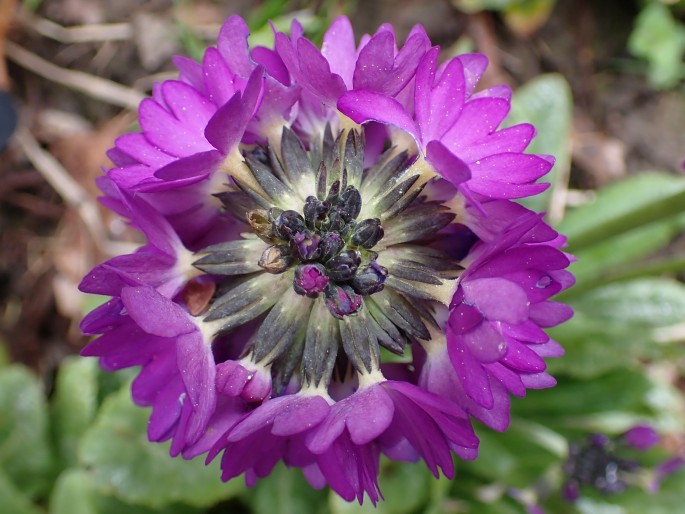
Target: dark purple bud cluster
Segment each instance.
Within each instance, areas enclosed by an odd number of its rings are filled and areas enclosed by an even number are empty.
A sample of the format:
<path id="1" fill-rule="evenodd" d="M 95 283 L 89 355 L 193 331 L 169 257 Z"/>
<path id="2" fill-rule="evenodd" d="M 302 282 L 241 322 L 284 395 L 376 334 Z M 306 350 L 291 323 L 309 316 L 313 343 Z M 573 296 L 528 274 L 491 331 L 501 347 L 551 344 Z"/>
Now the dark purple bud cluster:
<path id="1" fill-rule="evenodd" d="M 337 318 L 356 313 L 361 305 L 362 297 L 382 290 L 389 271 L 375 261 L 377 254 L 371 250 L 383 237 L 384 231 L 378 218 L 355 221 L 361 212 L 362 197 L 356 188 L 336 180 L 331 186 L 324 200 L 310 195 L 303 206 L 303 215 L 293 210 L 283 210 L 273 207 L 268 210 L 256 209 L 248 212 L 247 219 L 257 235 L 271 244 L 263 253 L 258 263 L 261 268 L 270 273 L 282 273 L 296 265 L 293 287 L 298 294 L 314 298 L 323 293 L 330 312 Z"/>
<path id="2" fill-rule="evenodd" d="M 614 440 L 602 434 L 592 434 L 583 445 L 571 444 L 569 457 L 564 467 L 567 478 L 563 492 L 564 498 L 568 501 L 573 502 L 580 496 L 580 486 L 590 486 L 604 494 L 609 494 L 619 492 L 625 489 L 628 485 L 625 479 L 628 473 L 636 471 L 641 466 L 634 460 L 618 456 L 621 449 Z"/>

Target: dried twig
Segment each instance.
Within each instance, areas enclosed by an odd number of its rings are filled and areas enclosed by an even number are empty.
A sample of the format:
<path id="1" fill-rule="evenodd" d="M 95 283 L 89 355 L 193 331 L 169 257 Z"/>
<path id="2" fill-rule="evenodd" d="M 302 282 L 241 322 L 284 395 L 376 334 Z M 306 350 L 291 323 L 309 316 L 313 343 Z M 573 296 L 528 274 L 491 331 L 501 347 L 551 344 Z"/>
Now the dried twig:
<path id="1" fill-rule="evenodd" d="M 6 34 L 9 28 L 10 23 L 12 19 L 12 15 L 17 0 L 0 0 L 0 89 L 7 90 L 11 89 L 5 63 L 5 42 Z"/>
<path id="2" fill-rule="evenodd" d="M 34 137 L 25 127 L 21 127 L 16 133 L 14 138 L 26 156 L 36 169 L 55 190 L 67 205 L 77 211 L 99 250 L 104 250 L 103 234 L 105 234 L 101 217 L 96 203 L 85 190 L 73 178 L 63 166 L 49 153 L 42 149 Z"/>
<path id="3" fill-rule="evenodd" d="M 93 24 L 65 27 L 28 11 L 22 8 L 17 15 L 17 19 L 23 28 L 65 44 L 86 43 L 91 42 L 95 43 L 100 42 L 130 40 L 133 35 L 133 28 L 130 23 Z"/>
<path id="4" fill-rule="evenodd" d="M 15 43 L 6 41 L 6 55 L 17 64 L 49 80 L 82 92 L 94 98 L 122 107 L 135 110 L 145 95 L 138 91 L 109 80 L 98 77 L 82 72 L 59 67 L 32 53 Z"/>

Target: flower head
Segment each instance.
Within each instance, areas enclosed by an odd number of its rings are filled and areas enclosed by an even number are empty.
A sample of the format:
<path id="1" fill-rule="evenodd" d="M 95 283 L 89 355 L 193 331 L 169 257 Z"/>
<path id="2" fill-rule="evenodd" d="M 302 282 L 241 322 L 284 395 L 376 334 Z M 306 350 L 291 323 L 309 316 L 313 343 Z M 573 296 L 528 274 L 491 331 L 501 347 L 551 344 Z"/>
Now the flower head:
<path id="1" fill-rule="evenodd" d="M 563 493 L 565 501 L 574 502 L 581 496 L 582 488 L 591 487 L 606 495 L 620 492 L 631 486 L 642 486 L 651 493 L 657 492 L 663 479 L 669 475 L 680 470 L 685 463 L 685 459 L 680 456 L 673 456 L 661 462 L 652 469 L 648 468 L 639 456 L 640 452 L 645 452 L 660 442 L 661 438 L 652 426 L 642 424 L 633 427 L 617 437 L 612 437 L 602 434 L 591 434 L 583 445 L 575 443 L 570 446 L 569 456 L 564 466 L 566 477 Z"/>
<path id="2" fill-rule="evenodd" d="M 381 453 L 395 460 L 424 460 L 433 473 L 454 476 L 453 452 L 464 459 L 476 458 L 478 441 L 469 422 L 472 416 L 501 431 L 508 425 L 509 394 L 522 396 L 527 389 L 553 386 L 544 359 L 561 355 L 561 348 L 542 331 L 569 318 L 570 309 L 549 299 L 572 284 L 562 238 L 537 215 L 510 200 L 537 193 L 547 186 L 535 182 L 552 167 L 552 158 L 523 153 L 535 132 L 530 124 L 498 129 L 509 109 L 509 89 L 501 87 L 475 92 L 487 62 L 483 55 L 461 55 L 437 66 L 438 53 L 421 27 L 415 27 L 399 50 L 389 25 L 356 44 L 348 19 L 339 17 L 326 34 L 320 51 L 294 22 L 290 36 L 276 32 L 274 49 L 248 47 L 246 23 L 234 16 L 223 25 L 216 48 L 208 48 L 201 64 L 179 57 L 179 80 L 163 82 L 139 108 L 141 132 L 120 137 L 110 155 L 115 165 L 101 181 L 107 205 L 125 217 L 148 238 L 148 244 L 133 255 L 117 257 L 95 268 L 80 284 L 84 291 L 110 295 L 113 300 L 84 319 L 84 332 L 101 335 L 82 354 L 99 356 L 105 369 L 142 365 L 133 387 L 136 403 L 153 406 L 149 437 L 155 441 L 172 439 L 171 454 L 220 456 L 225 481 L 243 473 L 249 483 L 269 474 L 278 460 L 301 469 L 315 488 L 328 484 L 345 499 L 381 498 L 377 478 Z M 385 352 L 406 356 L 403 364 L 384 363 Z"/>

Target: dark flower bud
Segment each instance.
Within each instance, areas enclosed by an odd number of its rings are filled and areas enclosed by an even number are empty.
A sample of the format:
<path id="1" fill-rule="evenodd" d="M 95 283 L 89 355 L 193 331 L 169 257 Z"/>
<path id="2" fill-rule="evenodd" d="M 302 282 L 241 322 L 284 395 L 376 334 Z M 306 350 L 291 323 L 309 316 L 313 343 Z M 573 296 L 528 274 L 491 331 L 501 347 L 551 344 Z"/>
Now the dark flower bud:
<path id="1" fill-rule="evenodd" d="M 267 248 L 262 254 L 258 262 L 258 265 L 268 272 L 274 274 L 278 274 L 287 270 L 290 265 L 295 261 L 291 254 L 290 249 L 286 246 L 278 246 L 274 245 Z"/>
<path id="2" fill-rule="evenodd" d="M 328 216 L 329 220 L 326 226 L 327 230 L 334 232 L 341 232 L 345 229 L 346 225 L 345 221 L 343 217 L 340 212 L 339 208 L 335 208 L 331 210 Z"/>
<path id="3" fill-rule="evenodd" d="M 356 313 L 361 306 L 362 301 L 362 297 L 358 295 L 348 286 L 337 286 L 330 283 L 325 292 L 325 302 L 330 312 L 335 318 L 340 319 L 347 315 L 352 315 Z"/>
<path id="4" fill-rule="evenodd" d="M 268 218 L 268 212 L 260 209 L 256 209 L 246 213 L 246 219 L 256 234 L 262 239 L 268 242 L 271 242 L 271 238 L 273 234 L 272 225 L 271 221 Z"/>
<path id="5" fill-rule="evenodd" d="M 337 180 L 332 183 L 325 201 L 331 205 L 333 205 L 337 202 L 340 192 L 340 182 L 341 181 Z"/>
<path id="6" fill-rule="evenodd" d="M 362 203 L 362 199 L 358 190 L 352 186 L 348 186 L 340 196 L 338 203 L 341 215 L 346 222 L 356 219 L 361 211 Z"/>
<path id="7" fill-rule="evenodd" d="M 305 261 L 317 259 L 322 251 L 319 248 L 320 240 L 320 236 L 305 229 L 304 231 L 295 233 L 290 240 L 290 245 L 293 252 L 299 259 Z"/>
<path id="8" fill-rule="evenodd" d="M 353 230 L 351 240 L 351 244 L 355 246 L 361 246 L 365 248 L 370 249 L 380 241 L 384 235 L 384 230 L 381 225 L 379 218 L 374 218 L 372 219 L 366 219 L 358 223 Z"/>
<path id="9" fill-rule="evenodd" d="M 353 278 L 361 261 L 361 257 L 359 252 L 352 250 L 347 250 L 332 258 L 326 265 L 329 271 L 330 278 L 335 281 L 346 281 Z"/>
<path id="10" fill-rule="evenodd" d="M 384 284 L 385 280 L 388 275 L 388 270 L 379 264 L 374 260 L 366 267 L 360 270 L 351 281 L 351 285 L 355 292 L 363 296 L 367 296 L 380 291 L 384 288 Z"/>
<path id="11" fill-rule="evenodd" d="M 317 263 L 298 266 L 295 270 L 295 275 L 293 285 L 295 292 L 301 295 L 316 299 L 320 293 L 324 292 L 329 283 L 329 279 L 323 266 Z"/>
<path id="12" fill-rule="evenodd" d="M 318 246 L 321 250 L 320 258 L 321 262 L 326 262 L 337 255 L 346 244 L 337 232 L 326 232 L 321 237 L 321 241 Z"/>
<path id="13" fill-rule="evenodd" d="M 294 234 L 306 230 L 304 219 L 300 214 L 293 210 L 286 210 L 281 213 L 273 223 L 274 232 L 283 239 L 290 240 Z"/>
<path id="14" fill-rule="evenodd" d="M 323 201 L 319 201 L 315 196 L 309 196 L 306 200 L 303 210 L 305 222 L 310 229 L 319 228 L 321 223 L 326 217 L 330 209 L 330 203 Z"/>

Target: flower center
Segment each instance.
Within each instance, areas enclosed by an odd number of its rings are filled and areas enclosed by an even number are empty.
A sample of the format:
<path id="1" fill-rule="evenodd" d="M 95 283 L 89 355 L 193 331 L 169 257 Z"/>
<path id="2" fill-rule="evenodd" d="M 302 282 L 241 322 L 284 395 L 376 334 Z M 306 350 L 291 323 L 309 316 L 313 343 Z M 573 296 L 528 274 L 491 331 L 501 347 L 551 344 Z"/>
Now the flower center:
<path id="1" fill-rule="evenodd" d="M 270 245 L 261 255 L 257 264 L 269 273 L 280 274 L 294 267 L 293 287 L 296 293 L 314 299 L 324 292 L 327 307 L 332 315 L 338 319 L 356 313 L 361 305 L 361 297 L 382 291 L 388 271 L 376 262 L 378 254 L 370 250 L 382 239 L 384 233 L 379 217 L 357 221 L 362 205 L 361 195 L 354 186 L 344 184 L 346 177 L 342 181 L 335 179 L 325 198 L 307 197 L 302 209 L 303 215 L 296 211 L 273 207 L 268 210 L 257 209 L 247 213 L 247 218 L 255 233 Z"/>
<path id="2" fill-rule="evenodd" d="M 435 305 L 447 298 L 462 267 L 433 244 L 439 232 L 456 218 L 447 207 L 424 196 L 419 174 L 412 174 L 408 153 L 388 150 L 371 169 L 364 169 L 364 142 L 358 131 L 341 132 L 335 140 L 328 126 L 321 139 L 309 142 L 308 151 L 292 130 L 284 129 L 278 155 L 272 146 L 257 147 L 244 153 L 245 161 L 259 187 L 251 187 L 234 176 L 228 190 L 218 195 L 228 215 L 245 224 L 239 237 L 201 250 L 194 266 L 217 277 L 217 291 L 203 320 L 218 324 L 220 332 L 227 332 L 261 316 L 265 316 L 245 350 L 255 362 L 271 365 L 276 392 L 296 377 L 301 385 L 329 385 L 337 369 L 339 374 L 353 368 L 359 373 L 371 373 L 380 369 L 380 346 L 401 355 L 409 343 L 431 337 L 425 323 L 434 324 Z"/>

